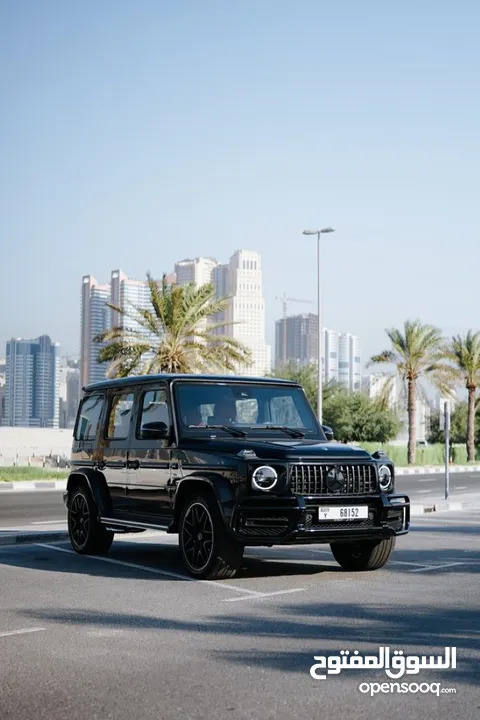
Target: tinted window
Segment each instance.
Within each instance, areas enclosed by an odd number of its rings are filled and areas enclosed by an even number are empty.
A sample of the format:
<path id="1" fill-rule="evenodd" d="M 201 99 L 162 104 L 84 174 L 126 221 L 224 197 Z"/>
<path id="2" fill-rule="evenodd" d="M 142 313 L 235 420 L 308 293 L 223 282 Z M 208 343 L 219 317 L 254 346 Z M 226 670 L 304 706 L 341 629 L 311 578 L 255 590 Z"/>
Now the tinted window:
<path id="1" fill-rule="evenodd" d="M 75 439 L 80 440 L 93 440 L 95 439 L 98 426 L 104 403 L 104 395 L 90 395 L 82 400 L 77 421 L 75 435 Z"/>
<path id="2" fill-rule="evenodd" d="M 262 431 L 261 425 L 283 425 L 304 430 L 311 437 L 324 438 L 312 409 L 308 403 L 303 392 L 300 388 L 272 384 L 248 383 L 203 383 L 189 382 L 176 385 L 177 405 L 180 425 L 185 430 L 193 432 L 193 428 L 208 425 L 234 425 L 247 427 L 253 433 Z"/>
<path id="3" fill-rule="evenodd" d="M 156 389 L 148 391 L 143 394 L 140 421 L 137 430 L 137 437 L 139 437 L 143 426 L 153 423 L 164 423 L 169 429 L 170 425 L 170 416 L 167 401 L 167 395 L 165 389 Z"/>
<path id="4" fill-rule="evenodd" d="M 129 434 L 130 422 L 133 410 L 134 396 L 134 392 L 130 393 L 117 394 L 113 396 L 110 409 L 107 434 L 107 437 L 113 439 L 126 439 Z"/>

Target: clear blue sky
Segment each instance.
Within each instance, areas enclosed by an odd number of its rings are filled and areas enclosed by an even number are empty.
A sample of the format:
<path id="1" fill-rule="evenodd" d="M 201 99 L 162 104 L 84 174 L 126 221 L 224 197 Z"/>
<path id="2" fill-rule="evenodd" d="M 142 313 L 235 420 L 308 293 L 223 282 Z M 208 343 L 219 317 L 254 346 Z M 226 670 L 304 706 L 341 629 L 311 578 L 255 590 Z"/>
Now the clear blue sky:
<path id="1" fill-rule="evenodd" d="M 0 245 L 0 355 L 9 336 L 35 336 L 47 332 L 70 353 L 78 352 L 81 276 L 90 272 L 100 281 L 108 281 L 112 269 L 120 267 L 132 277 L 143 278 L 147 269 L 158 276 L 186 256 L 209 255 L 224 261 L 238 248 L 258 249 L 263 257 L 269 339 L 282 306 L 274 297 L 283 293 L 316 302 L 315 239 L 301 236 L 303 227 L 333 225 L 337 232 L 325 239 L 323 277 L 324 321 L 327 326 L 360 335 L 365 357 L 387 345 L 384 329 L 413 316 L 440 326 L 446 334 L 480 328 L 477 291 L 480 273 L 479 193 L 480 167 L 479 2 L 470 1 L 300 0 L 84 0 L 75 3 L 62 0 L 0 0 Z M 308 312 L 309 305 L 291 305 L 290 312 Z"/>

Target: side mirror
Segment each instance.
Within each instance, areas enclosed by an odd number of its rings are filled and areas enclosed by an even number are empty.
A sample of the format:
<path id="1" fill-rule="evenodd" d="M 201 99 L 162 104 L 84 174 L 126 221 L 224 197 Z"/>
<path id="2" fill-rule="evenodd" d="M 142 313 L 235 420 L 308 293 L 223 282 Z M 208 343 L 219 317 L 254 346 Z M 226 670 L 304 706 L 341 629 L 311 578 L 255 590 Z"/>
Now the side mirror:
<path id="1" fill-rule="evenodd" d="M 332 441 L 334 438 L 334 434 L 333 430 L 329 427 L 325 425 L 322 425 L 322 428 L 327 440 L 328 441 Z"/>
<path id="2" fill-rule="evenodd" d="M 167 439 L 169 436 L 169 429 L 167 425 L 163 422 L 150 422 L 152 423 L 147 423 L 142 426 L 140 432 L 140 437 L 143 439 L 153 440 L 160 439 Z"/>

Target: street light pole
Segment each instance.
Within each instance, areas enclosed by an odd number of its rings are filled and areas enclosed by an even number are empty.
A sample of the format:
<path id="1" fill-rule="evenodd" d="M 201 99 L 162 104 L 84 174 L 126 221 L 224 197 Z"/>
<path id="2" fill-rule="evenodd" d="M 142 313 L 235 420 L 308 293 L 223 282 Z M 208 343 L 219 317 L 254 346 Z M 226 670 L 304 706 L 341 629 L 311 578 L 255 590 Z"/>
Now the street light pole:
<path id="1" fill-rule="evenodd" d="M 323 344 L 322 304 L 321 301 L 321 254 L 320 249 L 321 233 L 327 233 L 334 232 L 333 228 L 330 227 L 319 230 L 304 230 L 303 235 L 317 235 L 317 301 L 318 323 L 318 365 L 317 376 L 318 380 L 317 405 L 317 416 L 320 424 L 322 423 L 323 407 L 323 368 L 322 364 Z"/>

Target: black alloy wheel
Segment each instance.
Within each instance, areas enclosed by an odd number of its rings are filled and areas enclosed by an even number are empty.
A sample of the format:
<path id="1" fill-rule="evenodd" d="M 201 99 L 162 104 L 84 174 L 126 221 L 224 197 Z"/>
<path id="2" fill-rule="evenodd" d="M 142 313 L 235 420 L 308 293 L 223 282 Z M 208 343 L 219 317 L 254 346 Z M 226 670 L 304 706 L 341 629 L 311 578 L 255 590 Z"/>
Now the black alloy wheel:
<path id="1" fill-rule="evenodd" d="M 79 492 L 73 496 L 69 514 L 69 528 L 72 541 L 78 549 L 82 549 L 85 545 L 88 539 L 90 526 L 90 513 L 87 501 L 83 492 Z"/>
<path id="2" fill-rule="evenodd" d="M 69 537 L 73 549 L 80 554 L 102 555 L 107 553 L 113 541 L 114 533 L 108 530 L 99 522 L 99 511 L 88 486 L 80 484 L 70 494 L 67 517 Z"/>
<path id="3" fill-rule="evenodd" d="M 233 577 L 241 566 L 244 546 L 228 534 L 221 515 L 215 500 L 206 494 L 187 499 L 181 513 L 179 525 L 179 545 L 183 561 L 190 575 L 200 579 L 223 579 Z"/>
<path id="4" fill-rule="evenodd" d="M 192 503 L 189 507 L 184 519 L 183 530 L 183 541 L 185 558 L 189 566 L 196 572 L 202 572 L 208 564 L 211 559 L 213 548 L 213 538 L 214 532 L 212 520 L 207 508 L 203 503 Z"/>

